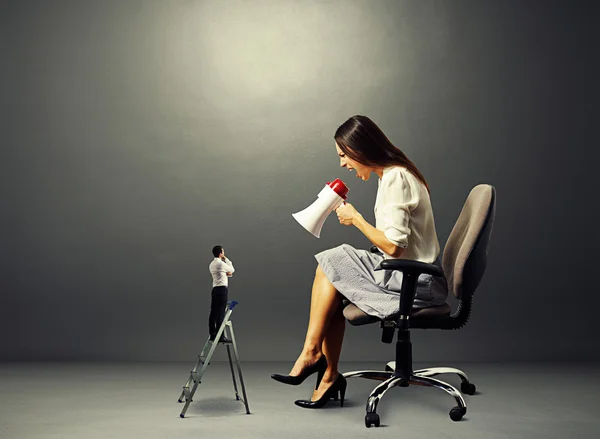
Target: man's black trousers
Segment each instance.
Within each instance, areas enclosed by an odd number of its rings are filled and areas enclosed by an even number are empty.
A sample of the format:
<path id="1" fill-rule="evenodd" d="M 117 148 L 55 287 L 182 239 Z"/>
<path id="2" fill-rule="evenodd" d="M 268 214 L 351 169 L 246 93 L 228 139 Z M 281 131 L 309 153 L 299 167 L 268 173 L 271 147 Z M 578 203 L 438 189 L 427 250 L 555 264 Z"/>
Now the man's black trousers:
<path id="1" fill-rule="evenodd" d="M 211 306 L 209 318 L 209 334 L 211 338 L 215 337 L 223 321 L 225 314 L 225 307 L 227 303 L 228 293 L 228 287 L 224 286 L 216 286 L 218 287 L 213 287 L 211 295 Z"/>

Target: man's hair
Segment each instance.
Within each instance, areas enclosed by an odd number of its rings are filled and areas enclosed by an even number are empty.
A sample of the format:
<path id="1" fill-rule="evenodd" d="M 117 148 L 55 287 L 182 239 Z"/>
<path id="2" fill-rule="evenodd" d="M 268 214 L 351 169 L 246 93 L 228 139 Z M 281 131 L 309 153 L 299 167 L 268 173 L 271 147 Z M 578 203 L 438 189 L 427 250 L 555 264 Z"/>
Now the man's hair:
<path id="1" fill-rule="evenodd" d="M 223 251 L 223 247 L 219 245 L 213 247 L 212 252 L 214 256 L 214 257 L 218 257 L 221 252 Z"/>

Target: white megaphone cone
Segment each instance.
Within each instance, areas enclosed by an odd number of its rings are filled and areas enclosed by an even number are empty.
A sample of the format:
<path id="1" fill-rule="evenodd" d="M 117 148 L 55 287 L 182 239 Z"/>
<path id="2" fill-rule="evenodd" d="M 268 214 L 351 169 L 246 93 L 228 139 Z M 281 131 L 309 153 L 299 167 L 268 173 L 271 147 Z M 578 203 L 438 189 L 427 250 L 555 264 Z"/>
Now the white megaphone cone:
<path id="1" fill-rule="evenodd" d="M 322 227 L 329 214 L 340 206 L 345 201 L 348 189 L 344 183 L 339 179 L 337 179 L 332 182 L 328 182 L 318 195 L 318 199 L 305 209 L 292 215 L 300 225 L 301 225 L 315 237 L 319 238 Z"/>

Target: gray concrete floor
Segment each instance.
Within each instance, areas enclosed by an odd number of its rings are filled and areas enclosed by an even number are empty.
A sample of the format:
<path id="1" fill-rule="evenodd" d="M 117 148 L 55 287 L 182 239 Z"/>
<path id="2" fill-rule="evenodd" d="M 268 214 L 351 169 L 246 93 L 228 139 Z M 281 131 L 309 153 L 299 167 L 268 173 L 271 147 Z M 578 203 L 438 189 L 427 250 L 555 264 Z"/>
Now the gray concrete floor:
<path id="1" fill-rule="evenodd" d="M 518 364 L 481 363 L 463 364 L 415 364 L 415 368 L 441 366 L 457 367 L 465 371 L 478 388 L 478 394 L 466 397 L 468 412 L 461 422 L 452 422 L 447 413 L 455 404 L 453 398 L 441 390 L 416 386 L 389 390 L 379 405 L 381 427 L 367 429 L 364 424 L 366 397 L 379 382 L 356 378 L 349 380 L 345 406 L 332 402 L 324 409 L 310 410 L 296 407 L 293 400 L 310 398 L 314 377 L 297 387 L 283 385 L 270 379 L 271 372 L 288 373 L 292 363 L 242 363 L 251 415 L 246 415 L 242 402 L 235 400 L 228 363 L 211 363 L 184 420 L 179 417 L 182 406 L 177 399 L 193 365 L 193 358 L 191 363 L 0 363 L 0 439 L 105 438 L 325 438 L 403 437 L 408 438 L 600 438 L 600 363 L 540 363 Z M 382 369 L 382 363 L 343 363 L 340 370 Z M 458 387 L 460 380 L 452 376 L 437 376 Z"/>

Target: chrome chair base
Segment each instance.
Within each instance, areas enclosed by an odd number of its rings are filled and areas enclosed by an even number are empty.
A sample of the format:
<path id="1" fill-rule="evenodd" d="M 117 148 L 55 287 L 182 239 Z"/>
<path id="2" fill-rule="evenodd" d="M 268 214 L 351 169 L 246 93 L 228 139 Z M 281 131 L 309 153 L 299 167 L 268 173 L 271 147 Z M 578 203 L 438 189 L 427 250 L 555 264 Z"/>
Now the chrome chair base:
<path id="1" fill-rule="evenodd" d="M 395 360 L 387 363 L 385 371 L 367 370 L 347 372 L 342 374 L 346 378 L 352 378 L 357 377 L 384 381 L 376 387 L 371 393 L 367 401 L 366 408 L 365 424 L 368 428 L 373 425 L 377 427 L 380 425 L 380 419 L 376 411 L 379 402 L 385 393 L 390 389 L 394 387 L 407 387 L 410 385 L 416 385 L 439 388 L 454 397 L 457 405 L 450 410 L 449 415 L 453 421 L 459 421 L 466 414 L 467 408 L 466 403 L 461 393 L 456 388 L 449 384 L 433 377 L 440 374 L 450 373 L 457 374 L 461 379 L 461 389 L 463 393 L 470 395 L 475 394 L 475 386 L 469 382 L 467 375 L 460 370 L 452 368 L 441 367 L 415 370 L 409 378 L 407 379 L 394 375 L 395 367 Z"/>

